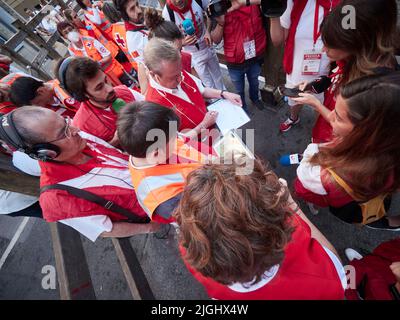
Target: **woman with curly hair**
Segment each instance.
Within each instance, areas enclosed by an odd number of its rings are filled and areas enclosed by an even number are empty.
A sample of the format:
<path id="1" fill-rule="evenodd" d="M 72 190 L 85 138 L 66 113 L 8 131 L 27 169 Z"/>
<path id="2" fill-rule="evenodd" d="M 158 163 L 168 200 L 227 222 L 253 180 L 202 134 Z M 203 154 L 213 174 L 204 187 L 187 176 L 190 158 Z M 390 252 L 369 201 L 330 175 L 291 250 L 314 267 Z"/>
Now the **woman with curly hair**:
<path id="1" fill-rule="evenodd" d="M 179 205 L 175 213 L 176 220 L 180 228 L 179 241 L 182 256 L 188 268 L 199 281 L 203 284 L 211 298 L 220 299 L 343 299 L 346 281 L 343 268 L 332 245 L 305 216 L 291 197 L 284 180 L 280 179 L 257 159 L 253 171 L 250 175 L 236 175 L 237 165 L 206 165 L 192 172 L 189 176 Z"/>

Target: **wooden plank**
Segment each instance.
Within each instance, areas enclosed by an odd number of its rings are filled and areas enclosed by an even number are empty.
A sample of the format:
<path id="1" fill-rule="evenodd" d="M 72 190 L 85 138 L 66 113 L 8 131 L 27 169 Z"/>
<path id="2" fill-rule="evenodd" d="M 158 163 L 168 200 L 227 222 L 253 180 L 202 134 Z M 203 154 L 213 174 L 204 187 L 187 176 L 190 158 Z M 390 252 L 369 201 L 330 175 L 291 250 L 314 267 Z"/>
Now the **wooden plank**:
<path id="1" fill-rule="evenodd" d="M 51 76 L 35 66 L 32 66 L 32 63 L 26 59 L 21 55 L 17 53 L 13 50 L 8 49 L 5 45 L 0 46 L 0 47 L 4 53 L 14 60 L 17 63 L 23 66 L 28 66 L 37 73 L 37 77 L 41 78 L 43 80 L 47 81 L 52 79 L 52 77 Z"/>
<path id="2" fill-rule="evenodd" d="M 79 233 L 73 229 L 61 223 L 50 223 L 51 234 L 52 238 L 54 255 L 55 255 L 57 275 L 58 279 L 61 300 L 95 300 L 96 298 L 92 283 L 88 266 Z"/>
<path id="3" fill-rule="evenodd" d="M 53 46 L 55 42 L 59 37 L 60 36 L 56 33 L 51 36 L 47 42 L 41 37 L 35 33 L 33 32 L 34 28 L 33 29 L 28 27 L 19 21 L 16 21 L 12 24 L 21 31 L 19 32 L 23 32 L 29 35 L 29 40 L 30 40 L 36 45 L 39 47 L 47 48 L 45 49 L 48 50 L 48 55 L 54 59 L 60 59 L 61 57 L 59 53 L 53 48 Z"/>
<path id="4" fill-rule="evenodd" d="M 13 36 L 5 42 L 3 46 L 10 50 L 14 51 L 17 47 L 19 45 L 28 37 L 28 33 L 24 31 L 19 31 Z"/>
<path id="5" fill-rule="evenodd" d="M 33 65 L 39 68 L 40 68 L 46 58 L 48 54 L 48 51 L 44 48 L 42 48 L 32 62 L 32 66 Z"/>
<path id="6" fill-rule="evenodd" d="M 5 2 L 0 0 L 0 7 L 2 8 L 14 18 L 18 20 L 25 21 L 27 20 L 22 16 L 15 10 L 6 3 Z"/>
<path id="7" fill-rule="evenodd" d="M 31 176 L 24 173 L 13 166 L 11 157 L 0 153 L 0 189 L 24 194 L 34 196 L 39 196 L 39 178 L 37 177 Z"/>
<path id="8" fill-rule="evenodd" d="M 155 298 L 148 283 L 147 279 L 141 267 L 138 259 L 134 251 L 128 238 L 112 238 L 112 242 L 115 248 L 117 256 L 120 262 L 121 267 L 134 300 L 154 300 Z"/>

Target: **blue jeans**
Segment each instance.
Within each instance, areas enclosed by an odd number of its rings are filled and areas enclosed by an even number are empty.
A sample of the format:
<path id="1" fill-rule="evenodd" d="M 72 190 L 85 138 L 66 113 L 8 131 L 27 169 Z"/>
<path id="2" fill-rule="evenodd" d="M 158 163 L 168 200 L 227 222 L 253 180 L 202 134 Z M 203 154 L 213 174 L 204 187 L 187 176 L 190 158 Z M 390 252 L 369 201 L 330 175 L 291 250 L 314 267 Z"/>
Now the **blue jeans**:
<path id="1" fill-rule="evenodd" d="M 255 61 L 252 64 L 240 69 L 232 68 L 228 67 L 229 74 L 238 94 L 240 94 L 242 100 L 244 111 L 248 111 L 245 98 L 245 76 L 246 74 L 249 85 L 249 91 L 250 99 L 253 103 L 259 100 L 259 83 L 258 78 L 260 74 L 261 70 L 261 61 Z"/>

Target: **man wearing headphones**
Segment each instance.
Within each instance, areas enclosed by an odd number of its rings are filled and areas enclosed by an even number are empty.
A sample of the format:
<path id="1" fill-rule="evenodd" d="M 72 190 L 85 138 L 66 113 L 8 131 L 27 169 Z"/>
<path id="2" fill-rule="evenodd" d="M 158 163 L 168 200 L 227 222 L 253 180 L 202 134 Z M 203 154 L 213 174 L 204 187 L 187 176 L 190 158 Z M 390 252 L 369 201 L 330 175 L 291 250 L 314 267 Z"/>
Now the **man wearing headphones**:
<path id="1" fill-rule="evenodd" d="M 128 167 L 128 156 L 104 141 L 82 131 L 71 125 L 70 117 L 64 118 L 53 111 L 45 108 L 30 106 L 26 106 L 17 109 L 0 118 L 0 139 L 6 142 L 14 148 L 21 151 L 38 160 L 41 170 L 40 187 L 41 185 L 40 205 L 43 211 L 43 217 L 49 222 L 61 222 L 72 227 L 94 242 L 99 236 L 108 237 L 124 237 L 156 231 L 160 225 L 156 223 L 149 223 L 145 213 L 139 205 L 131 182 Z M 103 206 L 94 201 L 71 192 L 68 188 L 90 193 L 107 201 L 107 205 Z M 115 205 L 121 207 L 130 212 L 130 220 L 119 211 L 114 211 Z"/>
<path id="2" fill-rule="evenodd" d="M 144 59 L 149 75 L 149 82 L 146 94 L 146 101 L 156 103 L 173 109 L 180 119 L 181 124 L 179 130 L 190 129 L 186 134 L 191 136 L 195 136 L 199 135 L 202 129 L 208 128 L 215 124 L 218 113 L 213 111 L 207 112 L 205 99 L 226 99 L 235 104 L 241 106 L 242 102 L 239 95 L 222 90 L 204 87 L 199 79 L 182 70 L 181 56 L 177 48 L 168 41 L 156 38 L 152 38 L 148 43 L 144 52 Z"/>
<path id="3" fill-rule="evenodd" d="M 101 139 L 106 141 L 115 147 L 119 145 L 118 138 L 116 133 L 117 109 L 114 103 L 117 98 L 122 99 L 126 103 L 144 100 L 143 96 L 139 93 L 123 85 L 114 87 L 110 84 L 106 75 L 101 69 L 98 63 L 89 58 L 83 57 L 76 58 L 70 57 L 62 61 L 59 66 L 57 73 L 60 81 L 64 88 L 77 100 L 81 102 L 80 107 L 73 120 L 74 126 Z"/>

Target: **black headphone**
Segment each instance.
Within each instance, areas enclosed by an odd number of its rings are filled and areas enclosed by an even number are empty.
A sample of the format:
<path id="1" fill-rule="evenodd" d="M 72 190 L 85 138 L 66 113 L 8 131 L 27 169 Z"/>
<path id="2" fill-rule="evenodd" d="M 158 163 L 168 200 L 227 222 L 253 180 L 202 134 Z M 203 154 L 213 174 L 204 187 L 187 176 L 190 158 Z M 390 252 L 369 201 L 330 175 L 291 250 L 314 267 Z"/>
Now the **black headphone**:
<path id="1" fill-rule="evenodd" d="M 58 70 L 58 78 L 60 82 L 60 86 L 66 90 L 74 99 L 81 102 L 87 100 L 87 98 L 75 93 L 71 93 L 66 84 L 66 73 L 70 64 L 76 58 L 73 56 L 69 56 L 63 60 Z"/>
<path id="2" fill-rule="evenodd" d="M 15 111 L 9 113 L 0 117 L 0 139 L 1 139 L 19 151 L 24 152 L 32 158 L 36 160 L 45 161 L 50 161 L 56 158 L 60 155 L 61 151 L 59 147 L 53 144 L 49 143 L 40 143 L 29 146 L 25 143 L 23 139 L 19 133 L 13 121 L 13 114 Z"/>

